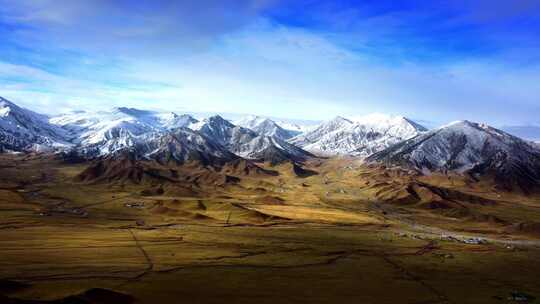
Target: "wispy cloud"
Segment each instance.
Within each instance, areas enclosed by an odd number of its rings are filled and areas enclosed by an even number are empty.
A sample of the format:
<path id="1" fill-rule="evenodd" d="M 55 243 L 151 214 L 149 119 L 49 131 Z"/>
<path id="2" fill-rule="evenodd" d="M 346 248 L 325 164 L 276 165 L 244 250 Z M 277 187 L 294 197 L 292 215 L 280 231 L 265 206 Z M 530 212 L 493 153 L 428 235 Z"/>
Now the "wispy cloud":
<path id="1" fill-rule="evenodd" d="M 224 33 L 236 30 L 252 20 L 262 10 L 272 5 L 275 1 L 249 0 L 227 1 L 211 0 L 189 1 L 120 1 L 90 0 L 72 1 L 36 0 L 7 1 L 1 0 L 0 4 L 3 22 L 10 24 L 23 24 L 24 26 L 12 34 L 19 36 L 21 43 L 27 42 L 33 44 L 40 43 L 43 48 L 53 43 L 57 47 L 88 50 L 109 55 L 136 56 L 158 55 L 156 54 L 173 55 L 190 50 L 206 47 L 215 38 Z"/>
<path id="2" fill-rule="evenodd" d="M 99 108 L 122 105 L 183 111 L 236 112 L 316 119 L 325 119 L 335 115 L 353 115 L 374 112 L 389 112 L 440 123 L 458 119 L 480 120 L 496 124 L 514 124 L 539 121 L 540 109 L 536 89 L 540 79 L 540 58 L 537 51 L 538 31 L 523 25 L 536 24 L 538 15 L 534 1 L 523 1 L 507 9 L 502 1 L 491 2 L 496 10 L 509 10 L 499 15 L 478 15 L 476 10 L 488 7 L 488 2 L 429 2 L 405 1 L 397 5 L 392 1 L 367 1 L 352 7 L 348 1 L 298 1 L 298 6 L 277 1 L 169 1 L 128 3 L 123 1 L 74 1 L 67 4 L 49 0 L 10 2 L 0 0 L 0 31 L 3 43 L 0 47 L 0 94 L 15 98 L 25 105 L 50 112 L 68 108 Z"/>

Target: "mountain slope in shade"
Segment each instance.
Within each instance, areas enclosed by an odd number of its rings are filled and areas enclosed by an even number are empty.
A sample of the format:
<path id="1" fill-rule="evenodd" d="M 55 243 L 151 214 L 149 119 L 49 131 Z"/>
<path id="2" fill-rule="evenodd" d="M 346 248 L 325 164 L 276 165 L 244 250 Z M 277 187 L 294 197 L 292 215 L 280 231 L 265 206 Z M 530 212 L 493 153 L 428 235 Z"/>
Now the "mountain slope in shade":
<path id="1" fill-rule="evenodd" d="M 540 185 L 540 150 L 528 142 L 504 132 L 486 125 L 465 121 L 459 121 L 439 128 L 405 141 L 373 155 L 367 158 L 367 162 L 382 162 L 389 165 L 398 165 L 416 169 L 424 172 L 433 171 L 470 173 L 474 176 L 492 176 L 498 184 L 511 189 L 515 184 L 523 190 L 528 191 Z"/>
<path id="2" fill-rule="evenodd" d="M 273 164 L 279 164 L 287 161 L 302 162 L 309 158 L 315 156 L 303 150 L 278 138 L 267 136 L 258 136 L 244 144 L 236 145 L 236 153 L 244 158 L 267 161 Z"/>
<path id="3" fill-rule="evenodd" d="M 65 140 L 66 136 L 66 132 L 60 128 L 48 123 L 48 117 L 20 107 L 0 96 L 0 151 L 4 150 L 21 151 L 40 151 L 45 150 L 60 149 L 69 147 L 70 143 Z"/>
<path id="4" fill-rule="evenodd" d="M 221 164 L 238 159 L 238 156 L 230 152 L 221 145 L 209 139 L 198 132 L 185 128 L 179 128 L 160 135 L 153 135 L 137 141 L 130 150 L 149 159 L 157 160 L 162 163 L 173 161 L 180 163 L 184 163 L 190 161 L 198 161 L 205 165 L 210 165 Z"/>
<path id="5" fill-rule="evenodd" d="M 193 196 L 204 186 L 224 186 L 237 183 L 243 176 L 277 176 L 278 172 L 264 169 L 247 160 L 242 159 L 226 151 L 220 151 L 224 154 L 216 154 L 215 150 L 208 151 L 204 142 L 199 142 L 199 146 L 184 147 L 182 142 L 189 139 L 180 137 L 191 136 L 196 136 L 188 130 L 178 130 L 174 136 L 178 138 L 171 140 L 175 143 L 170 143 L 169 139 L 164 139 L 159 148 L 145 156 L 135 148 L 122 150 L 108 156 L 96 159 L 85 170 L 75 177 L 77 182 L 93 183 L 147 184 L 161 185 L 161 188 L 155 190 L 166 192 L 171 191 L 189 192 L 188 195 Z"/>
<path id="6" fill-rule="evenodd" d="M 122 107 L 107 111 L 93 112 L 77 111 L 50 118 L 20 108 L 6 101 L 2 103 L 2 139 L 2 149 L 20 151 L 31 148 L 38 144 L 48 148 L 61 142 L 70 147 L 64 151 L 71 158 L 93 158 L 111 155 L 129 150 L 142 157 L 168 161 L 184 162 L 195 159 L 205 163 L 232 161 L 240 157 L 259 160 L 266 160 L 276 163 L 283 161 L 303 161 L 310 154 L 275 137 L 262 136 L 251 130 L 234 125 L 218 116 L 211 117 L 200 122 L 187 115 L 177 115 L 173 113 L 162 113 Z M 66 152 L 72 149 L 75 154 Z"/>
<path id="7" fill-rule="evenodd" d="M 234 125 L 234 124 L 218 115 L 216 115 L 202 120 L 198 123 L 192 126 L 192 129 L 200 132 L 216 142 L 224 146 L 230 150 L 234 150 L 234 145 L 237 143 L 246 143 L 259 135 L 255 132 L 243 127 Z"/>
<path id="8" fill-rule="evenodd" d="M 327 156 L 338 155 L 351 155 L 364 157 L 389 147 L 401 141 L 415 136 L 427 130 L 425 128 L 404 117 L 377 114 L 357 118 L 352 120 L 341 117 L 337 117 L 332 120 L 323 123 L 313 130 L 300 135 L 289 140 L 289 142 L 317 155 Z"/>
<path id="9" fill-rule="evenodd" d="M 165 164 L 180 165 L 195 162 L 203 166 L 220 166 L 226 163 L 235 161 L 241 158 L 226 149 L 226 148 L 210 139 L 200 133 L 187 128 L 177 128 L 177 129 L 165 132 L 147 133 L 133 138 L 133 140 L 128 146 L 120 147 L 112 152 L 99 156 L 99 151 L 94 151 L 91 149 L 99 149 L 99 146 L 90 146 L 79 149 L 77 152 L 91 158 L 124 157 L 127 155 L 133 159 L 145 161 L 155 161 L 160 164 Z"/>
<path id="10" fill-rule="evenodd" d="M 286 140 L 295 136 L 301 132 L 291 130 L 287 130 L 278 125 L 277 123 L 270 119 L 258 116 L 249 116 L 234 122 L 235 125 L 247 128 L 261 135 L 274 137 L 282 140 Z"/>
<path id="11" fill-rule="evenodd" d="M 159 134 L 177 128 L 188 127 L 198 121 L 189 115 L 178 115 L 174 113 L 162 113 L 150 111 L 146 111 L 130 108 L 121 107 L 116 108 L 111 111 L 89 112 L 81 111 L 64 114 L 50 119 L 50 123 L 58 126 L 67 131 L 71 138 L 71 141 L 84 151 L 92 151 L 96 156 L 105 155 L 120 150 L 124 148 L 133 146 L 136 142 L 152 136 L 159 136 Z"/>
<path id="12" fill-rule="evenodd" d="M 193 126 L 194 129 L 227 148 L 231 152 L 239 156 L 249 159 L 269 161 L 275 164 L 288 160 L 297 161 L 303 161 L 307 158 L 313 155 L 278 138 L 274 137 L 260 135 L 252 130 L 239 126 L 237 126 L 217 115 L 203 120 Z"/>

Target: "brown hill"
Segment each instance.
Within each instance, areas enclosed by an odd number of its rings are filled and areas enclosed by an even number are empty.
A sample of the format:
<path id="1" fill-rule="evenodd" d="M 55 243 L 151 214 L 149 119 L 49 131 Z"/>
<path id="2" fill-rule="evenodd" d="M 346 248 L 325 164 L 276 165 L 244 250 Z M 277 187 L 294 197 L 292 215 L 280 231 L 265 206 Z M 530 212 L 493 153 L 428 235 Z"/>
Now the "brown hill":
<path id="1" fill-rule="evenodd" d="M 147 184 L 152 185 L 175 184 L 176 187 L 167 186 L 168 191 L 191 192 L 193 187 L 212 186 L 224 186 L 239 183 L 243 177 L 247 176 L 268 177 L 278 175 L 278 172 L 264 169 L 250 161 L 242 159 L 236 159 L 219 166 L 207 166 L 197 161 L 191 161 L 180 164 L 174 163 L 161 164 L 155 161 L 145 160 L 139 159 L 131 154 L 123 154 L 94 161 L 82 172 L 74 178 L 77 182 L 90 183 L 129 184 Z M 182 185 L 182 189 L 178 188 L 178 184 Z"/>
<path id="2" fill-rule="evenodd" d="M 146 183 L 153 183 L 174 182 L 175 178 L 175 174 L 173 170 L 169 170 L 162 168 L 151 166 L 151 164 L 142 162 L 131 157 L 125 157 L 115 158 L 111 157 L 104 159 L 98 160 L 89 165 L 85 170 L 75 177 L 75 181 L 89 183 L 133 183 L 137 184 Z"/>
<path id="3" fill-rule="evenodd" d="M 260 167 L 251 161 L 244 159 L 237 159 L 222 165 L 220 172 L 231 175 L 242 176 L 255 176 L 259 177 L 270 176 L 276 176 L 280 174 L 276 171 L 272 170 L 264 169 Z"/>

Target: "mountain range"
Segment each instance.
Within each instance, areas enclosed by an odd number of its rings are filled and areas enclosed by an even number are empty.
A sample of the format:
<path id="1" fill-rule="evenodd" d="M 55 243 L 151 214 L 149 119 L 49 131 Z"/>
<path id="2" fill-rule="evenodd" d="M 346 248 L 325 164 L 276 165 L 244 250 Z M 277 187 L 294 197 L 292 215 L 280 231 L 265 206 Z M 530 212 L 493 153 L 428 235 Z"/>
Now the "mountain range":
<path id="1" fill-rule="evenodd" d="M 216 115 L 199 120 L 187 114 L 182 115 L 121 107 L 106 111 L 93 112 L 77 111 L 50 117 L 20 107 L 5 99 L 0 98 L 0 152 L 68 152 L 84 159 L 103 158 L 129 152 L 138 158 L 157 161 L 183 163 L 196 160 L 206 164 L 223 163 L 241 160 L 269 162 L 273 165 L 285 162 L 297 164 L 316 157 L 359 157 L 367 162 L 410 168 L 426 174 L 434 172 L 468 174 L 472 176 L 491 176 L 502 185 L 509 187 L 516 183 L 522 190 L 540 184 L 540 151 L 538 145 L 486 125 L 465 121 L 456 122 L 430 131 L 407 117 L 378 114 L 351 118 L 337 117 L 311 128 L 291 130 L 288 126 L 267 118 L 251 116 L 232 122 Z"/>
<path id="2" fill-rule="evenodd" d="M 8 150 L 19 151 L 41 151 L 67 148 L 71 146 L 69 139 L 68 132 L 62 128 L 48 122 L 48 117 L 20 107 L 0 96 L 0 151 Z"/>
<path id="3" fill-rule="evenodd" d="M 286 125 L 285 128 L 281 126 L 276 122 L 268 118 L 257 116 L 248 116 L 234 122 L 234 124 L 243 127 L 247 128 L 262 135 L 275 137 L 283 140 L 287 140 L 301 133 L 299 125 L 295 127 L 290 125 Z M 292 129 L 284 129 L 288 127 Z"/>
<path id="4" fill-rule="evenodd" d="M 408 139 L 428 130 L 424 127 L 404 117 L 398 116 L 391 116 L 380 114 L 373 114 L 371 115 L 349 119 L 341 117 L 337 117 L 329 121 L 324 122 L 314 129 L 291 139 L 292 143 L 306 150 L 318 155 L 329 156 L 341 155 L 366 156 L 385 149 L 403 140 Z"/>
<path id="5" fill-rule="evenodd" d="M 75 111 L 52 117 L 48 117 L 17 106 L 6 99 L 2 99 L 0 105 L 0 151 L 28 152 L 35 151 L 65 152 L 69 151 L 90 159 L 109 156 L 127 151 L 134 152 L 142 157 L 154 159 L 174 159 L 182 162 L 194 159 L 209 161 L 213 159 L 229 160 L 240 157 L 251 160 L 268 161 L 274 164 L 286 161 L 301 162 L 314 155 L 285 141 L 297 133 L 283 129 L 272 120 L 253 117 L 252 121 L 244 120 L 252 129 L 236 125 L 218 115 L 212 116 L 199 121 L 190 115 L 149 111 L 123 107 L 115 108 L 110 111 L 89 112 L 83 111 Z"/>
<path id="6" fill-rule="evenodd" d="M 458 121 L 401 142 L 366 158 L 368 162 L 380 162 L 393 166 L 405 167 L 415 169 L 427 174 L 434 172 L 450 172 L 467 173 L 474 177 L 485 176 L 491 176 L 497 184 L 507 189 L 512 189 L 516 186 L 525 191 L 529 190 L 540 185 L 540 150 L 534 144 L 484 124 L 480 124 L 467 121 Z"/>

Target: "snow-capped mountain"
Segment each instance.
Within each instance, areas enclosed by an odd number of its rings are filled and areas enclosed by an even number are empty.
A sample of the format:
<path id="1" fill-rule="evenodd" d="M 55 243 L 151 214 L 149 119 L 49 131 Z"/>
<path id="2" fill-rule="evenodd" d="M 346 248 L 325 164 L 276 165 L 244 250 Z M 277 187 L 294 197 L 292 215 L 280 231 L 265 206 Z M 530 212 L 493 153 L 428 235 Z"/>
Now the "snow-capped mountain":
<path id="1" fill-rule="evenodd" d="M 418 124 L 404 117 L 398 116 L 391 116 L 379 114 L 374 114 L 352 119 L 347 119 L 339 116 L 330 121 L 324 122 L 314 129 L 289 140 L 289 142 L 317 155 L 325 156 L 340 155 L 351 155 L 364 157 L 389 147 L 403 140 L 413 137 L 427 130 Z"/>
<path id="2" fill-rule="evenodd" d="M 188 128 L 198 122 L 198 120 L 191 116 L 186 114 L 179 115 L 173 112 L 167 113 L 158 113 L 155 115 L 161 127 L 167 130 L 172 130 L 178 128 Z"/>
<path id="3" fill-rule="evenodd" d="M 529 142 L 484 124 L 480 124 L 467 121 L 458 121 L 402 142 L 367 158 L 367 161 L 376 162 L 381 162 L 392 165 L 399 165 L 424 171 L 445 171 L 467 172 L 481 174 L 479 175 L 492 173 L 496 180 L 503 182 L 516 182 L 524 189 L 532 185 L 540 185 L 540 150 Z"/>
<path id="4" fill-rule="evenodd" d="M 66 140 L 66 132 L 62 129 L 48 123 L 48 117 L 20 107 L 0 96 L 0 151 L 10 150 L 17 151 L 38 151 L 60 149 L 69 147 L 70 143 Z"/>
<path id="5" fill-rule="evenodd" d="M 267 136 L 258 136 L 247 142 L 235 145 L 235 153 L 238 155 L 248 159 L 256 159 L 268 161 L 275 164 L 289 160 L 302 162 L 309 157 L 313 157 L 314 156 L 304 150 L 275 137 Z"/>
<path id="6" fill-rule="evenodd" d="M 192 129 L 200 132 L 215 141 L 231 150 L 234 150 L 234 145 L 238 143 L 246 143 L 259 135 L 255 132 L 243 127 L 234 125 L 234 124 L 218 115 L 216 115 L 204 119 L 192 126 Z"/>
<path id="7" fill-rule="evenodd" d="M 295 133 L 298 134 L 304 133 L 310 131 L 315 128 L 321 123 L 319 122 L 310 121 L 308 122 L 297 122 L 289 120 L 274 120 L 275 123 L 284 129 Z"/>
<path id="8" fill-rule="evenodd" d="M 141 137 L 130 149 L 147 158 L 165 162 L 173 160 L 177 162 L 185 162 L 191 160 L 197 160 L 209 165 L 217 161 L 220 162 L 230 161 L 239 158 L 221 145 L 216 143 L 200 133 L 187 128 L 178 128 L 168 132 L 162 133 L 159 135 L 149 136 L 143 139 Z"/>
<path id="9" fill-rule="evenodd" d="M 424 171 L 455 171 L 481 174 L 492 173 L 496 179 L 506 181 L 510 179 L 525 189 L 527 185 L 540 184 L 540 149 L 537 143 L 526 141 L 491 127 L 466 121 L 457 122 L 429 131 L 409 119 L 399 116 L 371 115 L 349 119 L 339 117 L 321 124 L 312 130 L 285 141 L 283 132 L 287 131 L 271 120 L 254 117 L 239 122 L 255 130 L 233 124 L 217 115 L 198 121 L 191 116 L 140 110 L 129 108 L 116 108 L 110 111 L 91 112 L 77 111 L 51 118 L 22 108 L 0 97 L 0 151 L 61 151 L 85 159 L 113 155 L 127 151 L 140 157 L 166 161 L 184 162 L 188 160 L 197 160 L 207 163 L 245 159 L 268 161 L 275 164 L 287 161 L 300 162 L 314 156 L 306 150 L 322 155 L 349 155 L 367 157 L 367 162 L 381 162 L 393 165 L 399 165 Z"/>
<path id="10" fill-rule="evenodd" d="M 369 127 L 379 132 L 401 138 L 411 138 L 419 134 L 417 133 L 428 131 L 425 127 L 403 116 L 395 116 L 377 113 L 365 115 L 366 116 L 353 117 L 352 121 L 358 124 Z"/>
<path id="11" fill-rule="evenodd" d="M 283 130 L 279 126 L 263 121 L 260 127 L 274 128 L 274 136 L 260 135 L 252 130 L 235 125 L 219 116 L 212 116 L 200 122 L 188 115 L 178 115 L 174 113 L 163 113 L 122 107 L 107 111 L 92 112 L 76 111 L 49 118 L 18 107 L 11 103 L 2 100 L 0 141 L 4 150 L 25 151 L 36 150 L 36 143 L 42 148 L 62 147 L 66 150 L 74 151 L 78 155 L 90 158 L 105 156 L 128 150 L 134 151 L 140 156 L 161 159 L 173 159 L 181 162 L 190 159 L 198 159 L 208 162 L 212 159 L 229 159 L 241 157 L 249 159 L 267 160 L 275 163 L 287 160 L 300 161 L 312 155 L 282 140 L 278 136 Z"/>
<path id="12" fill-rule="evenodd" d="M 193 126 L 193 129 L 198 131 L 222 145 L 235 154 L 244 158 L 251 159 L 260 159 L 275 162 L 280 162 L 287 159 L 292 160 L 302 160 L 313 155 L 276 137 L 260 135 L 254 131 L 240 126 L 235 125 L 218 115 L 203 120 Z"/>
<path id="13" fill-rule="evenodd" d="M 178 115 L 174 113 L 164 113 L 140 110 L 131 108 L 120 107 L 109 111 L 89 112 L 81 111 L 73 112 L 54 117 L 49 120 L 50 123 L 60 127 L 67 131 L 71 141 L 80 149 L 100 155 L 105 155 L 133 145 L 138 141 L 142 140 L 146 137 L 158 136 L 157 133 L 163 132 L 177 128 L 188 127 L 198 121 L 189 115 Z"/>
<path id="14" fill-rule="evenodd" d="M 286 140 L 300 134 L 300 132 L 291 130 L 287 130 L 278 125 L 277 123 L 272 120 L 268 118 L 257 116 L 248 116 L 234 122 L 235 125 L 247 128 L 261 135 L 274 137 L 282 140 Z"/>

